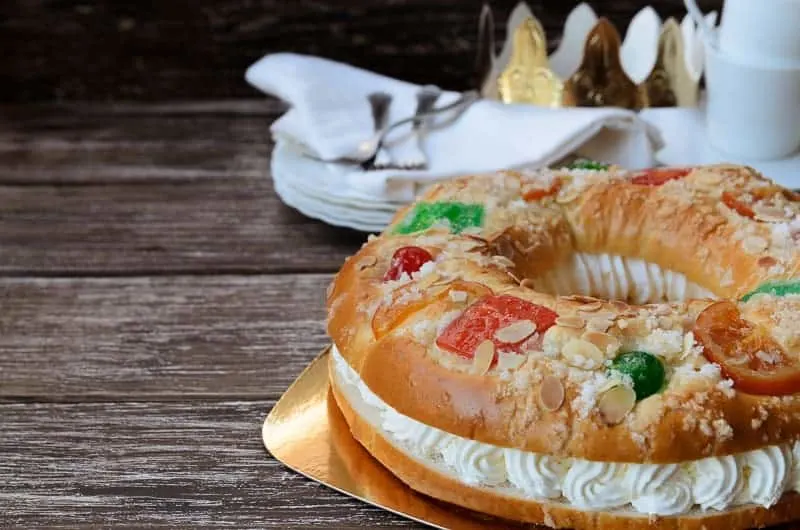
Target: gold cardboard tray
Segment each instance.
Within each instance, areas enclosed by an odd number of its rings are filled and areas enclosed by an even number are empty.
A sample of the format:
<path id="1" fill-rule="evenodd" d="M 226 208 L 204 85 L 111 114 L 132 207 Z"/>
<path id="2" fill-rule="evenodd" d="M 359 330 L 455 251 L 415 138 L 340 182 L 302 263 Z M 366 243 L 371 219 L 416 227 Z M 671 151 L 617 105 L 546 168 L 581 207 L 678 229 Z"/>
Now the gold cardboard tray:
<path id="1" fill-rule="evenodd" d="M 330 392 L 327 363 L 329 351 L 327 347 L 304 371 L 284 394 L 266 418 L 262 431 L 265 447 L 275 458 L 294 471 L 335 490 L 360 500 L 433 527 L 455 529 L 525 528 L 543 528 L 530 525 L 520 525 L 487 517 L 429 498 L 410 489 L 373 458 L 351 435 L 347 424 Z"/>

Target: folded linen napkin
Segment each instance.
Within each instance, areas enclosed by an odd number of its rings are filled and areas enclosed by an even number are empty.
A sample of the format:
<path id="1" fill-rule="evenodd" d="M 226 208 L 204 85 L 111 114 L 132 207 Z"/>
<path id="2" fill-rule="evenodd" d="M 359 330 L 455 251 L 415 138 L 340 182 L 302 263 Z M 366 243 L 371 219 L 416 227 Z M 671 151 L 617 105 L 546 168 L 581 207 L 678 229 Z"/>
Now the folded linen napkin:
<path id="1" fill-rule="evenodd" d="M 521 104 L 504 104 L 496 101 L 482 100 L 473 104 L 446 127 L 433 127 L 426 136 L 424 148 L 428 156 L 428 167 L 424 170 L 396 170 L 364 171 L 356 165 L 321 163 L 338 196 L 397 202 L 411 201 L 420 186 L 452 176 L 494 171 L 498 169 L 544 167 L 572 154 L 634 168 L 653 166 L 653 153 L 662 146 L 657 131 L 631 111 L 614 108 L 583 108 L 553 109 Z M 366 95 L 376 91 L 385 91 L 393 96 L 388 122 L 394 122 L 413 115 L 419 86 L 325 59 L 288 53 L 266 55 L 246 71 L 246 80 L 260 90 L 288 102 L 292 108 L 272 125 L 271 132 L 277 140 L 318 158 L 331 159 L 351 153 L 359 143 L 372 136 L 374 128 Z M 444 91 L 436 106 L 445 105 L 458 99 L 459 93 Z M 389 143 L 416 140 L 398 130 Z"/>

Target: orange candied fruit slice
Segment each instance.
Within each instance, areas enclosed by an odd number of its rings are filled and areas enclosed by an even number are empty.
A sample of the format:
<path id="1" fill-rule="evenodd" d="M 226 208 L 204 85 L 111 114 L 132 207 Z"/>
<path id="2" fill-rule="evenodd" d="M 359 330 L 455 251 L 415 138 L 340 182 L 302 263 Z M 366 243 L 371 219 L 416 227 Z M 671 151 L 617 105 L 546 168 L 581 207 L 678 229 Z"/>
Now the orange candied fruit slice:
<path id="1" fill-rule="evenodd" d="M 654 186 L 659 186 L 669 181 L 682 178 L 690 173 L 692 169 L 684 168 L 650 168 L 637 173 L 631 180 L 632 184 Z"/>
<path id="2" fill-rule="evenodd" d="M 736 303 L 726 300 L 713 303 L 699 314 L 694 327 L 695 335 L 703 346 L 705 355 L 708 360 L 719 365 L 724 375 L 732 380 L 738 390 L 754 394 L 769 395 L 784 395 L 800 392 L 800 361 L 789 356 L 780 345 L 770 335 L 766 329 L 742 318 Z"/>
<path id="3" fill-rule="evenodd" d="M 557 194 L 561 189 L 563 185 L 563 182 L 561 178 L 555 178 L 552 184 L 547 188 L 533 188 L 528 190 L 523 193 L 523 199 L 528 202 L 537 201 L 549 196 Z"/>

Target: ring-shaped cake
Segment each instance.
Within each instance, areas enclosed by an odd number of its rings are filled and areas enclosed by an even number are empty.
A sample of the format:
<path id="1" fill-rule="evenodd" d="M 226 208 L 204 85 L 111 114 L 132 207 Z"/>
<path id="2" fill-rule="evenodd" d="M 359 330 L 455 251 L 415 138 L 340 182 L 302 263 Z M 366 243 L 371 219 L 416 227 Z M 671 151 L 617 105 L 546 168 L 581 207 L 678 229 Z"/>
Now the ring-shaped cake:
<path id="1" fill-rule="evenodd" d="M 800 198 L 749 168 L 726 165 L 632 171 L 592 164 L 583 167 L 465 177 L 434 185 L 344 264 L 328 291 L 328 331 L 334 343 L 330 366 L 333 393 L 356 439 L 389 470 L 414 489 L 438 499 L 507 519 L 572 528 L 749 528 L 800 519 L 800 357 Z"/>

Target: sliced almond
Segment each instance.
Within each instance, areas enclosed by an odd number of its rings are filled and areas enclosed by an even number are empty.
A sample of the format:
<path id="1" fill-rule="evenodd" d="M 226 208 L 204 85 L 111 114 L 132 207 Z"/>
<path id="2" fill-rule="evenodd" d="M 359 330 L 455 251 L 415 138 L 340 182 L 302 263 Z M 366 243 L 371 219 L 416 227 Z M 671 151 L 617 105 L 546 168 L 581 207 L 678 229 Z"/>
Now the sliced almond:
<path id="1" fill-rule="evenodd" d="M 591 331 L 593 331 L 605 333 L 611 326 L 614 322 L 614 319 L 604 318 L 592 318 L 586 321 L 586 328 Z"/>
<path id="2" fill-rule="evenodd" d="M 467 301 L 468 296 L 468 292 L 453 289 L 449 291 L 448 295 L 451 301 L 458 303 Z"/>
<path id="3" fill-rule="evenodd" d="M 558 326 L 576 329 L 583 329 L 586 323 L 584 319 L 580 317 L 576 316 L 566 316 L 562 317 L 558 317 L 554 323 Z"/>
<path id="4" fill-rule="evenodd" d="M 499 266 L 511 268 L 515 266 L 515 263 L 507 257 L 500 255 L 492 256 L 491 261 Z"/>
<path id="5" fill-rule="evenodd" d="M 694 180 L 696 183 L 710 185 L 716 185 L 722 182 L 723 175 L 719 173 L 710 171 L 704 171 L 695 171 Z"/>
<path id="6" fill-rule="evenodd" d="M 504 353 L 499 355 L 498 360 L 497 368 L 502 371 L 507 371 L 516 369 L 524 363 L 527 356 L 514 353 Z"/>
<path id="7" fill-rule="evenodd" d="M 555 201 L 559 204 L 566 204 L 571 202 L 578 198 L 581 193 L 580 189 L 576 187 L 570 186 L 560 192 L 556 197 Z"/>
<path id="8" fill-rule="evenodd" d="M 674 326 L 674 322 L 671 318 L 662 316 L 663 317 L 658 317 L 657 321 L 658 323 L 658 328 L 666 330 L 671 330 Z"/>
<path id="9" fill-rule="evenodd" d="M 596 368 L 602 365 L 604 358 L 603 352 L 599 348 L 589 341 L 581 339 L 572 339 L 565 344 L 561 352 L 568 364 L 581 368 L 588 369 Z"/>
<path id="10" fill-rule="evenodd" d="M 529 278 L 525 278 L 521 280 L 520 285 L 524 288 L 536 289 L 535 288 L 535 282 L 533 279 Z"/>
<path id="11" fill-rule="evenodd" d="M 442 277 L 441 275 L 435 272 L 431 272 L 420 279 L 417 283 L 418 289 L 425 289 L 432 286 L 438 282 Z"/>
<path id="12" fill-rule="evenodd" d="M 598 301 L 600 301 L 595 298 L 581 295 L 568 295 L 568 296 L 561 297 L 565 300 L 569 300 L 581 303 L 582 304 L 591 304 Z"/>
<path id="13" fill-rule="evenodd" d="M 507 270 L 506 273 L 509 276 L 518 284 L 522 284 L 521 283 L 522 280 L 518 277 L 511 271 Z"/>
<path id="14" fill-rule="evenodd" d="M 531 335 L 536 331 L 536 326 L 531 320 L 520 320 L 497 330 L 494 335 L 497 340 L 504 343 L 514 344 L 522 341 Z"/>
<path id="15" fill-rule="evenodd" d="M 549 411 L 557 411 L 562 405 L 565 398 L 565 389 L 563 384 L 560 379 L 552 375 L 546 375 L 543 380 L 539 390 L 540 401 L 543 407 Z"/>
<path id="16" fill-rule="evenodd" d="M 634 390 L 629 386 L 620 384 L 611 388 L 602 395 L 598 401 L 597 407 L 604 422 L 608 425 L 615 425 L 621 422 L 630 411 L 634 408 L 636 401 L 636 396 Z"/>
<path id="17" fill-rule="evenodd" d="M 628 326 L 628 321 L 625 319 L 618 319 L 616 322 L 617 327 L 618 327 L 621 329 L 626 329 Z"/>
<path id="18" fill-rule="evenodd" d="M 768 268 L 772 267 L 778 263 L 778 262 L 774 257 L 770 256 L 764 256 L 760 258 L 757 262 L 759 266 L 764 268 Z"/>
<path id="19" fill-rule="evenodd" d="M 472 364 L 472 373 L 479 375 L 485 374 L 490 368 L 494 358 L 495 350 L 493 342 L 487 339 L 480 343 L 476 349 Z"/>
<path id="20" fill-rule="evenodd" d="M 620 347 L 621 345 L 620 341 L 615 337 L 607 333 L 592 331 L 588 331 L 583 334 L 582 338 L 590 342 L 599 348 L 607 356 L 613 355 Z"/>
<path id="21" fill-rule="evenodd" d="M 656 316 L 666 316 L 672 314 L 673 311 L 671 306 L 664 304 L 657 304 L 652 309 L 652 314 Z"/>
<path id="22" fill-rule="evenodd" d="M 629 304 L 619 300 L 614 300 L 611 302 L 614 308 L 621 312 L 626 312 L 630 310 L 630 308 Z"/>
<path id="23" fill-rule="evenodd" d="M 746 236 L 742 242 L 742 248 L 747 252 L 751 254 L 756 254 L 764 251 L 768 246 L 768 241 L 760 236 Z"/>
<path id="24" fill-rule="evenodd" d="M 358 270 L 360 271 L 374 266 L 377 264 L 378 260 L 376 256 L 365 256 L 359 260 L 358 265 Z"/>
<path id="25" fill-rule="evenodd" d="M 599 310 L 603 307 L 603 303 L 600 301 L 594 301 L 585 304 L 580 307 L 578 311 L 585 312 L 594 312 Z"/>
<path id="26" fill-rule="evenodd" d="M 770 206 L 759 204 L 753 207 L 756 219 L 761 221 L 773 223 L 782 223 L 788 221 L 786 212 L 783 208 L 776 206 Z"/>

